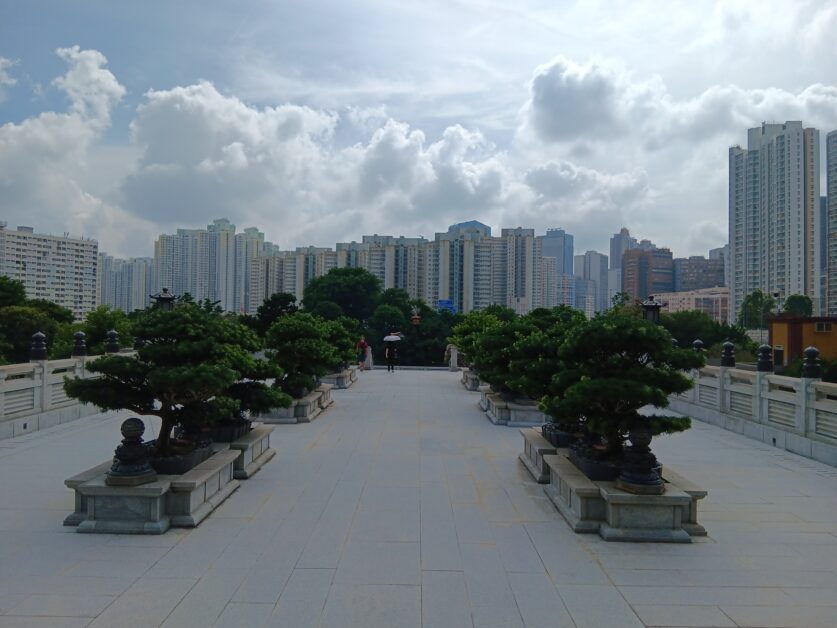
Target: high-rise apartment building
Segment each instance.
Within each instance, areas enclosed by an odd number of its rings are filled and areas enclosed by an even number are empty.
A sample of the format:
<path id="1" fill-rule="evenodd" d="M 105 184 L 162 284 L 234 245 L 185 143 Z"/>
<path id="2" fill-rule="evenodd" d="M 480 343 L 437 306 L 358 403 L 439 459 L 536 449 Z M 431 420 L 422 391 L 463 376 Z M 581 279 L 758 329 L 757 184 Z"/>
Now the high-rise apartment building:
<path id="1" fill-rule="evenodd" d="M 622 261 L 622 291 L 626 293 L 633 299 L 643 300 L 658 293 L 673 291 L 673 260 L 671 250 L 663 248 L 656 248 L 648 250 L 637 248 L 625 251 Z"/>
<path id="2" fill-rule="evenodd" d="M 710 249 L 709 254 L 709 259 L 714 260 L 720 259 L 723 263 L 724 271 L 724 286 L 730 286 L 730 272 L 729 243 L 728 243 L 721 247 Z"/>
<path id="3" fill-rule="evenodd" d="M 254 228 L 248 228 L 236 235 L 236 226 L 225 218 L 215 220 L 205 229 L 178 229 L 175 234 L 161 234 L 155 243 L 154 264 L 154 286 L 156 290 L 168 288 L 176 295 L 190 294 L 195 300 L 207 299 L 218 302 L 225 311 L 237 312 L 249 312 L 252 275 L 250 267 L 251 262 L 268 252 L 272 252 L 277 248 L 264 240 L 264 234 Z M 264 287 L 258 286 L 256 293 Z"/>
<path id="4" fill-rule="evenodd" d="M 804 128 L 801 122 L 789 121 L 782 124 L 764 124 L 748 130 L 747 149 L 734 145 L 729 152 L 730 318 L 734 320 L 745 296 L 757 288 L 766 293 L 779 292 L 783 298 L 793 294 L 805 294 L 813 300 L 815 311 L 822 311 L 822 294 L 819 204 L 819 132 L 812 128 Z"/>
<path id="5" fill-rule="evenodd" d="M 624 227 L 618 233 L 613 235 L 610 240 L 610 268 L 615 269 L 621 269 L 622 265 L 622 259 L 625 252 L 632 249 L 637 248 L 637 242 L 635 238 L 631 237 L 628 229 Z"/>
<path id="6" fill-rule="evenodd" d="M 608 295 L 608 256 L 595 251 L 588 251 L 584 254 L 575 256 L 574 270 L 576 276 L 583 280 L 592 282 L 592 286 L 586 290 L 591 293 L 593 314 L 608 309 L 610 302 Z M 585 310 L 587 305 L 585 301 Z"/>
<path id="7" fill-rule="evenodd" d="M 127 313 L 137 310 L 145 309 L 150 301 L 150 295 L 157 291 L 154 285 L 153 258 L 136 258 L 124 259 L 116 258 L 101 252 L 98 257 L 97 288 L 97 305 L 106 305 L 123 311 Z"/>
<path id="8" fill-rule="evenodd" d="M 722 287 L 725 283 L 724 275 L 725 271 L 723 258 L 707 258 L 700 256 L 692 256 L 688 258 L 678 258 L 673 260 L 673 288 L 675 292 L 698 290 L 704 288 Z"/>
<path id="9" fill-rule="evenodd" d="M 0 221 L 0 274 L 22 282 L 25 286 L 27 298 L 48 300 L 71 310 L 76 318 L 82 318 L 96 307 L 98 252 L 98 244 L 96 240 L 38 234 L 30 227 L 18 227 L 16 231 L 8 229 L 6 223 Z"/>
<path id="10" fill-rule="evenodd" d="M 555 258 L 557 265 L 557 273 L 560 275 L 564 274 L 573 275 L 574 246 L 574 239 L 573 235 L 566 233 L 565 230 L 558 228 L 550 228 L 542 238 L 542 256 Z"/>
<path id="11" fill-rule="evenodd" d="M 827 315 L 832 316 L 837 316 L 837 131 L 831 131 L 826 138 L 826 188 L 827 210 L 827 249 L 825 254 L 827 258 Z"/>

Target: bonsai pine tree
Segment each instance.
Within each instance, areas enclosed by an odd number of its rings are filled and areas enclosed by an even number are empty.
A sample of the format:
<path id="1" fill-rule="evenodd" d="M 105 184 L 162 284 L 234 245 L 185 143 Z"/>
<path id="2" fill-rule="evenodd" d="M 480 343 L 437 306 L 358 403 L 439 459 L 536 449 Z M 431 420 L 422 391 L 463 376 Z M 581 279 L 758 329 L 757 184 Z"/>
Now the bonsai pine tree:
<path id="1" fill-rule="evenodd" d="M 493 391 L 502 393 L 523 392 L 514 387 L 509 365 L 513 355 L 512 348 L 517 341 L 526 336 L 532 331 L 531 322 L 524 317 L 517 317 L 511 321 L 505 322 L 490 327 L 478 335 L 473 344 L 473 363 L 479 373 L 480 379 L 490 383 Z"/>
<path id="2" fill-rule="evenodd" d="M 453 327 L 452 334 L 448 340 L 458 348 L 467 364 L 474 365 L 476 350 L 476 342 L 481 334 L 491 328 L 501 326 L 501 320 L 493 314 L 483 311 L 472 311 L 465 315 L 460 322 Z"/>
<path id="3" fill-rule="evenodd" d="M 336 362 L 335 349 L 329 344 L 326 323 L 320 319 L 304 312 L 299 312 L 279 318 L 267 331 L 266 344 L 270 361 L 285 373 L 285 377 L 276 379 L 274 387 L 298 399 L 317 385 L 317 379 L 327 373 L 330 366 Z"/>
<path id="4" fill-rule="evenodd" d="M 538 401 L 549 392 L 553 375 L 560 370 L 560 348 L 565 339 L 587 320 L 583 313 L 567 306 L 561 306 L 551 309 L 537 309 L 521 318 L 528 326 L 528 331 L 520 336 L 510 349 L 508 386 Z"/>
<path id="5" fill-rule="evenodd" d="M 343 369 L 356 358 L 355 347 L 355 339 L 350 331 L 349 327 L 354 321 L 345 317 L 341 317 L 340 319 L 323 321 L 322 324 L 325 334 L 325 339 L 331 348 L 333 360 L 326 366 L 329 371 L 335 371 Z"/>
<path id="6" fill-rule="evenodd" d="M 646 417 L 638 412 L 643 406 L 650 405 L 662 408 L 668 406 L 668 395 L 687 391 L 693 384 L 683 371 L 701 367 L 704 361 L 702 356 L 691 349 L 679 349 L 673 345 L 670 334 L 663 328 L 643 319 L 617 312 L 608 312 L 587 322 L 566 337 L 559 350 L 561 368 L 556 372 L 542 406 L 551 416 L 582 421 L 588 430 L 602 438 L 605 445 L 605 458 L 619 458 L 623 443 L 631 431 L 638 427 L 647 427 L 653 435 L 683 431 L 691 426 L 688 418 L 665 416 Z"/>
<path id="7" fill-rule="evenodd" d="M 246 411 L 263 412 L 272 407 L 290 405 L 291 399 L 286 395 L 267 386 L 262 380 L 282 377 L 282 371 L 275 365 L 253 357 L 253 352 L 261 348 L 258 337 L 231 317 L 227 317 L 191 302 L 177 304 L 173 309 L 151 308 L 136 322 L 134 333 L 146 342 L 134 355 L 105 355 L 89 363 L 88 370 L 100 374 L 99 378 L 65 380 L 65 389 L 69 396 L 108 410 L 129 409 L 141 415 L 157 415 L 162 421 L 156 444 L 156 456 L 163 457 L 176 453 L 171 432 L 177 426 L 189 434 L 223 419 L 239 416 Z"/>

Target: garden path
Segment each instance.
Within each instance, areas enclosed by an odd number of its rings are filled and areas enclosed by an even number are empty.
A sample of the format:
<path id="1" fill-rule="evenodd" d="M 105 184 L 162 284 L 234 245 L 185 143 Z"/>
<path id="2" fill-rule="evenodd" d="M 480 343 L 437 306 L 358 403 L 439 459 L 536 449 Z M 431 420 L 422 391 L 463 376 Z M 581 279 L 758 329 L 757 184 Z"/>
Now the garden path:
<path id="1" fill-rule="evenodd" d="M 837 470 L 702 423 L 681 435 L 660 438 L 654 448 L 661 460 L 709 491 L 698 517 L 711 535 L 690 545 L 619 544 L 573 533 L 517 460 L 523 442 L 516 429 L 493 426 L 477 408 L 478 395 L 463 390 L 457 373 L 439 371 L 366 372 L 351 389 L 333 392 L 335 404 L 312 424 L 277 426 L 272 439 L 278 455 L 195 530 L 174 529 L 162 536 L 80 535 L 60 523 L 72 507 L 72 496 L 61 480 L 106 459 L 119 439 L 119 425 L 126 413 L 101 415 L 0 443 L 0 627 L 224 626 L 481 628 L 486 627 L 797 626 L 834 628 L 837 619 Z"/>

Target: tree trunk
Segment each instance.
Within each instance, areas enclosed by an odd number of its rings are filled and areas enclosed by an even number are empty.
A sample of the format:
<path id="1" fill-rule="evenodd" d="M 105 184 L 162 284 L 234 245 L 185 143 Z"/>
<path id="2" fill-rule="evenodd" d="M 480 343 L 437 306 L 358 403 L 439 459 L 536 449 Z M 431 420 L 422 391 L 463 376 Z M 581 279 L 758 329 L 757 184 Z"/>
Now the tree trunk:
<path id="1" fill-rule="evenodd" d="M 161 413 L 161 424 L 160 431 L 157 438 L 157 456 L 162 458 L 170 454 L 170 438 L 174 422 L 167 414 Z"/>

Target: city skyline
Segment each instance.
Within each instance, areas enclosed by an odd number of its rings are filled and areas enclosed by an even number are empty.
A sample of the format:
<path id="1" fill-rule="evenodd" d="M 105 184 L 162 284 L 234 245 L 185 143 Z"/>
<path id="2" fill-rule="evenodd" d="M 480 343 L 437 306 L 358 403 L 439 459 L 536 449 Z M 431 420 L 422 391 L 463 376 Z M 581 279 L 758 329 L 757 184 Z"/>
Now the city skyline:
<path id="1" fill-rule="evenodd" d="M 259 225 L 267 238 L 285 247 L 351 240 L 356 233 L 431 234 L 438 226 L 477 217 L 494 229 L 525 224 L 540 231 L 558 224 L 575 235 L 577 249 L 607 252 L 607 237 L 624 225 L 656 242 L 678 243 L 677 255 L 696 255 L 726 242 L 726 149 L 744 142 L 743 129 L 774 120 L 801 120 L 825 134 L 837 127 L 837 87 L 829 82 L 829 36 L 837 16 L 830 2 L 721 3 L 697 2 L 679 7 L 675 21 L 662 3 L 545 6 L 533 0 L 510 7 L 474 2 L 409 6 L 371 0 L 351 7 L 326 0 L 295 6 L 252 2 L 200 4 L 188 1 L 167 8 L 164 26 L 152 3 L 129 7 L 93 0 L 82 5 L 53 5 L 36 0 L 9 6 L 0 25 L 0 161 L 0 206 L 8 223 L 98 238 L 115 256 L 149 255 L 138 246 L 180 225 L 200 225 L 207 217 L 227 215 L 235 224 Z M 49 28 L 39 17 L 49 8 Z"/>

